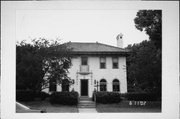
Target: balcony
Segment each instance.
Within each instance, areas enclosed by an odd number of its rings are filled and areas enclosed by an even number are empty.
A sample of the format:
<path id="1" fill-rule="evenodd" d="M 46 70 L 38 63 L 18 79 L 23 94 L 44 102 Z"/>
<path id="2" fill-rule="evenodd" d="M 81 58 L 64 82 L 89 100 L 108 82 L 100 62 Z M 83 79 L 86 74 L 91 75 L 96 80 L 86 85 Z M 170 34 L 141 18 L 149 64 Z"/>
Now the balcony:
<path id="1" fill-rule="evenodd" d="M 80 69 L 79 73 L 82 74 L 84 74 L 85 75 L 90 73 L 89 69 L 89 65 L 80 65 Z"/>

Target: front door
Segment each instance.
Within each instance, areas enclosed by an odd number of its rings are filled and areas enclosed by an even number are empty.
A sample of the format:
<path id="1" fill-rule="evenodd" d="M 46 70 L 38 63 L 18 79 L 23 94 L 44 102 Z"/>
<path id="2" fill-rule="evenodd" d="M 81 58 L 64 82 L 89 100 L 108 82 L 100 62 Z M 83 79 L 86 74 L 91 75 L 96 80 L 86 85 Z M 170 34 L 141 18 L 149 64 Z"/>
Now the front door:
<path id="1" fill-rule="evenodd" d="M 82 79 L 81 82 L 81 96 L 88 96 L 88 80 Z"/>

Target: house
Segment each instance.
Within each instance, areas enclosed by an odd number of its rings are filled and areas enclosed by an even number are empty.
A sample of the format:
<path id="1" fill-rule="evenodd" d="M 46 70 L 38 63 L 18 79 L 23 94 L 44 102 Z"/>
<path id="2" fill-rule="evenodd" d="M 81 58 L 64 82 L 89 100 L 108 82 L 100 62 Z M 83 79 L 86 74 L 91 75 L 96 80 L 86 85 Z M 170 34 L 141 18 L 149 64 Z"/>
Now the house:
<path id="1" fill-rule="evenodd" d="M 117 35 L 117 47 L 104 44 L 96 42 L 96 43 L 69 42 L 68 47 L 72 48 L 73 57 L 72 58 L 72 66 L 69 70 L 68 76 L 74 81 L 74 84 L 69 86 L 69 84 L 65 79 L 61 86 L 54 87 L 56 91 L 69 91 L 73 90 L 77 91 L 80 95 L 81 96 L 85 96 L 92 97 L 93 91 L 116 91 L 122 93 L 126 93 L 127 91 L 127 85 L 126 64 L 126 56 L 127 56 L 129 52 L 122 48 L 123 44 L 123 41 L 122 34 Z M 48 89 L 44 90 L 47 92 L 52 90 L 53 89 L 48 90 Z"/>

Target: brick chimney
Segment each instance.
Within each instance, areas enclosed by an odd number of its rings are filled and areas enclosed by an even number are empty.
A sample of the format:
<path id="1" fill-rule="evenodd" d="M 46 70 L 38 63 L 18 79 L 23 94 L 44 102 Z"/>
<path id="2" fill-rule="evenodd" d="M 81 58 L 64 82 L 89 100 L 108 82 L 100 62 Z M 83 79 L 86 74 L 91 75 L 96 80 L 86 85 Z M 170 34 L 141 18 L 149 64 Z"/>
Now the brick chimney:
<path id="1" fill-rule="evenodd" d="M 122 48 L 123 48 L 123 34 L 121 33 L 119 34 L 118 35 L 116 38 L 117 40 L 117 47 Z"/>

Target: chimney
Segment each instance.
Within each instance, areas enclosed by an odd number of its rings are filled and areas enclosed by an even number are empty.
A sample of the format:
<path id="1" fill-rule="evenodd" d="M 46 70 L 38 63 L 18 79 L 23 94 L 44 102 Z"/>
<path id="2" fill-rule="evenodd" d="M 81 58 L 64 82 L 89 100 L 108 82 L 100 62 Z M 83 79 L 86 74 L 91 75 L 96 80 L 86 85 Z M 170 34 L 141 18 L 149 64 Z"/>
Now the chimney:
<path id="1" fill-rule="evenodd" d="M 123 48 L 123 34 L 121 33 L 119 34 L 118 35 L 116 38 L 117 40 L 117 47 L 122 48 Z"/>

